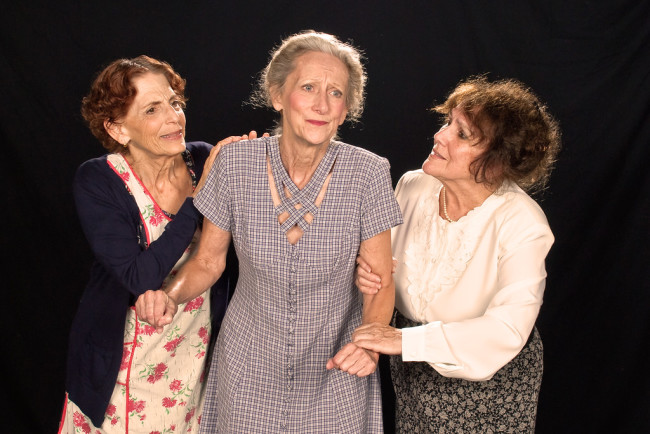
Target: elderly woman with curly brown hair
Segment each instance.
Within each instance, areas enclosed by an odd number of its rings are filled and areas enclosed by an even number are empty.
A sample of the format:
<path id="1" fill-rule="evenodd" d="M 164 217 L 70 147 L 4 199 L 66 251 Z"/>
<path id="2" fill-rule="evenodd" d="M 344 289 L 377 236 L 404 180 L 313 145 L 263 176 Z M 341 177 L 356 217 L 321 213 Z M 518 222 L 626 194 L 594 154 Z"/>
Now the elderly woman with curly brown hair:
<path id="1" fill-rule="evenodd" d="M 490 82 L 483 77 L 461 82 L 444 103 L 433 109 L 445 116 L 446 122 L 434 137 L 434 147 L 420 170 L 405 173 L 395 189 L 404 217 L 404 224 L 392 230 L 392 248 L 395 259 L 396 312 L 391 326 L 376 324 L 362 326 L 354 333 L 354 342 L 361 347 L 391 355 L 391 369 L 396 397 L 396 425 L 399 432 L 534 432 L 538 396 L 542 378 L 542 345 L 535 323 L 542 301 L 546 278 L 545 259 L 554 239 L 543 211 L 526 192 L 543 188 L 560 145 L 559 127 L 531 90 L 515 80 Z M 363 291 L 371 293 L 381 287 L 380 279 L 371 273 L 371 268 L 360 258 L 357 283 Z"/>
<path id="2" fill-rule="evenodd" d="M 132 307 L 138 296 L 147 290 L 164 288 L 194 249 L 203 218 L 192 202 L 206 178 L 201 175 L 211 164 L 222 145 L 239 138 L 230 137 L 214 147 L 205 142 L 185 142 L 185 80 L 166 63 L 146 56 L 130 59 L 117 59 L 98 74 L 82 104 L 82 114 L 94 135 L 109 153 L 87 161 L 78 168 L 73 185 L 74 197 L 82 228 L 95 258 L 93 266 L 70 332 L 66 381 L 67 394 L 59 433 L 86 432 L 163 432 L 197 430 L 204 390 L 203 378 L 210 336 L 218 327 L 225 311 L 229 291 L 228 272 L 205 293 L 183 304 L 166 334 L 157 334 L 152 326 L 142 322 Z"/>

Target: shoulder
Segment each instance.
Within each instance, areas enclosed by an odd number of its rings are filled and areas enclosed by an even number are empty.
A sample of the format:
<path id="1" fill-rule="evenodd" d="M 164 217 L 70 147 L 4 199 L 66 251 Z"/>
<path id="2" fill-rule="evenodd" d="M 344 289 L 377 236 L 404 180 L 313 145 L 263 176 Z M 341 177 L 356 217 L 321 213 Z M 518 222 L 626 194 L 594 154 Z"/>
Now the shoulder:
<path id="1" fill-rule="evenodd" d="M 389 168 L 389 163 L 387 159 L 376 154 L 366 149 L 351 145 L 343 142 L 336 141 L 332 144 L 337 147 L 339 155 L 341 155 L 358 163 L 369 165 L 385 165 Z"/>
<path id="2" fill-rule="evenodd" d="M 499 212 L 505 216 L 511 216 L 532 223 L 539 223 L 548 226 L 548 223 L 545 214 L 539 204 L 520 188 L 514 184 L 510 183 L 503 186 L 496 194 L 496 198 L 502 202 L 499 208 Z"/>
<path id="3" fill-rule="evenodd" d="M 266 137 L 263 137 L 252 140 L 242 140 L 224 145 L 219 154 L 218 158 L 226 159 L 232 161 L 249 158 L 253 158 L 261 155 L 265 155 L 267 143 L 273 138 Z"/>
<path id="4" fill-rule="evenodd" d="M 74 180 L 75 184 L 92 182 L 96 182 L 100 179 L 111 175 L 112 171 L 107 161 L 108 154 L 85 161 L 77 169 Z"/>
<path id="5" fill-rule="evenodd" d="M 497 206 L 494 213 L 494 221 L 505 239 L 514 240 L 547 239 L 549 243 L 553 242 L 554 238 L 546 217 L 540 206 L 527 194 L 520 188 L 514 184 L 510 184 L 502 187 L 499 192 L 493 196 Z"/>
<path id="6" fill-rule="evenodd" d="M 399 180 L 396 187 L 396 195 L 409 195 L 418 193 L 424 190 L 428 191 L 432 191 L 441 186 L 440 181 L 433 177 L 425 173 L 420 169 L 405 172 Z"/>

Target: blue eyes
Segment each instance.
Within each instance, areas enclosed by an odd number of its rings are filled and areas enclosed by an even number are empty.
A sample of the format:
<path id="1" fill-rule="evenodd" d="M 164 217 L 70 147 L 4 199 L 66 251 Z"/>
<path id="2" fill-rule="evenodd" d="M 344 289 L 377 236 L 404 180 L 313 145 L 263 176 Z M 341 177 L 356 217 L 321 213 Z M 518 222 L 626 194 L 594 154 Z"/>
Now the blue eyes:
<path id="1" fill-rule="evenodd" d="M 336 98 L 340 98 L 344 95 L 343 94 L 341 91 L 337 90 L 332 90 L 329 94 Z M 302 86 L 303 89 L 308 92 L 311 92 L 315 90 L 313 85 L 309 84 L 307 84 Z"/>

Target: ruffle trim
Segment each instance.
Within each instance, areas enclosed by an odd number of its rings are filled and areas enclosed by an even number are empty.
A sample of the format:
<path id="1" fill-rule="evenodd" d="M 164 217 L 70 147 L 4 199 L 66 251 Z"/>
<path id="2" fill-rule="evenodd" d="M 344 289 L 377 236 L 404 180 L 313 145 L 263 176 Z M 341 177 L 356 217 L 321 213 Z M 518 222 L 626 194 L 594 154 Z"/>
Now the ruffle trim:
<path id="1" fill-rule="evenodd" d="M 472 219 L 472 214 L 478 213 L 490 199 L 486 200 L 482 205 L 472 210 L 456 222 L 451 223 L 439 217 L 439 199 L 440 189 L 420 202 L 416 212 L 420 216 L 410 235 L 410 242 L 405 251 L 405 263 L 408 269 L 408 277 L 409 285 L 407 289 L 412 305 L 419 319 L 426 320 L 425 314 L 427 307 L 436 297 L 439 293 L 454 287 L 463 274 L 476 249 L 479 234 L 471 230 L 472 226 L 468 224 Z"/>

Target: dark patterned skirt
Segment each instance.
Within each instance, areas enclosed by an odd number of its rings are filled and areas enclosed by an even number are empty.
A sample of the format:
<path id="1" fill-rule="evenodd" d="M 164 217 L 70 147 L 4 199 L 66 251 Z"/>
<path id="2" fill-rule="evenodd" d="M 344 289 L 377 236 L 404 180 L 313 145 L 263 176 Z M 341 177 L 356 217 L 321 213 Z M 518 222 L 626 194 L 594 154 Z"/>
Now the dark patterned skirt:
<path id="1" fill-rule="evenodd" d="M 521 352 L 490 379 L 486 381 L 470 381 L 442 376 L 426 362 L 403 362 L 400 356 L 390 356 L 391 371 L 396 397 L 396 433 L 534 433 L 538 398 L 541 385 L 543 368 L 543 345 L 536 327 Z M 397 312 L 393 322 L 397 328 L 419 326 L 420 324 L 408 319 Z"/>

